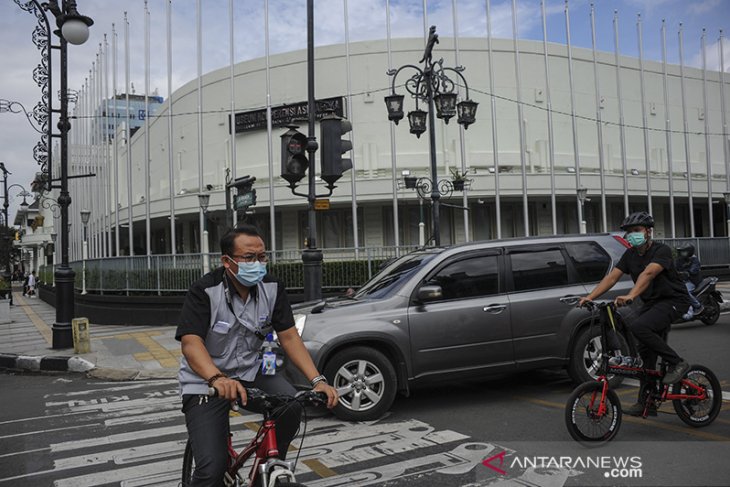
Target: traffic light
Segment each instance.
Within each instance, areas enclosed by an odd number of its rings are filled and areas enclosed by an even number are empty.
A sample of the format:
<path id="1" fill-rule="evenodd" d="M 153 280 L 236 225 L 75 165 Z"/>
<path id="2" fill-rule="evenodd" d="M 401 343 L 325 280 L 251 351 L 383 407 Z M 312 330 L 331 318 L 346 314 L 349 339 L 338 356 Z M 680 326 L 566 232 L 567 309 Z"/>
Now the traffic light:
<path id="1" fill-rule="evenodd" d="M 288 131 L 281 136 L 281 141 L 282 155 L 281 162 L 282 166 L 280 175 L 292 185 L 298 182 L 304 177 L 307 170 L 308 164 L 306 153 L 307 137 L 303 134 L 294 129 L 296 127 L 291 127 Z"/>
<path id="2" fill-rule="evenodd" d="M 347 152 L 352 150 L 352 142 L 341 137 L 352 130 L 352 126 L 350 122 L 333 114 L 329 114 L 320 120 L 321 135 L 321 178 L 331 185 L 341 178 L 343 172 L 352 169 L 352 160 L 341 156 Z"/>

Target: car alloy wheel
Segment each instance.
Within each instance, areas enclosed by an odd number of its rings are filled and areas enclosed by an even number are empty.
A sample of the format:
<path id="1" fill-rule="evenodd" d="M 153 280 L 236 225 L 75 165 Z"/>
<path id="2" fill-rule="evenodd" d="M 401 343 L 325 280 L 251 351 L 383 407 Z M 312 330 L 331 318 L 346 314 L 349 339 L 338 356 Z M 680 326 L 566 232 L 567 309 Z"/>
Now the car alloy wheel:
<path id="1" fill-rule="evenodd" d="M 350 361 L 342 365 L 337 371 L 333 379 L 333 386 L 337 389 L 341 403 L 353 411 L 366 411 L 374 407 L 382 400 L 385 389 L 385 381 L 382 373 L 376 365 L 366 360 L 361 359 Z"/>

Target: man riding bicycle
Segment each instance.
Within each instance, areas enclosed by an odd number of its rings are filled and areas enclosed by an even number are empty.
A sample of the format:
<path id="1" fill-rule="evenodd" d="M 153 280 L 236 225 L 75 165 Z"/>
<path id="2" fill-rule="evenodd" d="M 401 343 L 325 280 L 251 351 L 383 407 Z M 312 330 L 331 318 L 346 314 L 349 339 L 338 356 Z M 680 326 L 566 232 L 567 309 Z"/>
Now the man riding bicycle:
<path id="1" fill-rule="evenodd" d="M 612 288 L 624 274 L 629 274 L 635 284 L 628 294 L 616 297 L 614 302 L 618 306 L 625 305 L 640 297 L 643 303 L 636 318 L 627 323 L 630 332 L 639 342 L 639 352 L 645 367 L 654 369 L 659 355 L 669 365 L 663 382 L 671 384 L 678 382 L 689 369 L 689 364 L 684 360 L 665 342 L 663 335 L 688 307 L 690 303 L 686 287 L 675 269 L 671 250 L 668 246 L 651 240 L 655 220 L 648 212 L 640 211 L 631 214 L 625 218 L 620 228 L 627 233 L 625 238 L 632 247 L 626 250 L 614 269 L 600 282 L 592 292 L 580 300 L 579 306 L 596 299 Z M 644 409 L 643 398 L 648 391 L 647 384 L 641 383 L 638 402 L 623 412 L 636 416 L 641 415 Z M 655 409 L 649 413 L 657 414 Z"/>
<path id="2" fill-rule="evenodd" d="M 268 334 L 275 331 L 282 348 L 291 362 L 309 379 L 314 390 L 327 394 L 329 408 L 335 407 L 338 400 L 337 392 L 317 370 L 294 325 L 294 318 L 283 284 L 266 275 L 267 257 L 263 240 L 255 226 L 243 225 L 223 235 L 221 240 L 222 266 L 192 284 L 185 299 L 176 336 L 181 342 L 183 358 L 178 376 L 180 383 L 186 424 L 195 462 L 195 471 L 190 486 L 221 486 L 228 464 L 229 413 L 231 401 L 240 400 L 248 410 L 245 387 L 255 387 L 269 394 L 295 395 L 296 391 L 280 374 L 271 373 L 271 360 L 263 369 L 261 347 Z M 285 458 L 288 448 L 299 427 L 302 406 L 295 403 L 282 409 L 277 416 L 276 439 L 281 460 Z M 216 389 L 218 397 L 208 397 L 209 386 Z"/>

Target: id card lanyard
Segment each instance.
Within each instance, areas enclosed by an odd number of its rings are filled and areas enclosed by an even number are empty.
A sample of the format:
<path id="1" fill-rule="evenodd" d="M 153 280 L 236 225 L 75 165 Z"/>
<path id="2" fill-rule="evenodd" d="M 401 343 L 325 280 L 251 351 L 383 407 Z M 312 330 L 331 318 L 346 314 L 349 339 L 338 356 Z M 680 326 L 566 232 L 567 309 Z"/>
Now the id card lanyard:
<path id="1" fill-rule="evenodd" d="M 245 325 L 238 317 L 234 309 L 232 301 L 231 293 L 228 282 L 228 276 L 224 274 L 224 280 L 223 278 L 224 288 L 224 292 L 226 303 L 232 315 L 233 315 L 237 322 L 241 322 L 241 325 L 253 332 L 257 338 L 261 340 L 265 340 L 266 336 L 259 327 L 250 327 Z M 257 286 L 257 292 L 259 290 Z"/>

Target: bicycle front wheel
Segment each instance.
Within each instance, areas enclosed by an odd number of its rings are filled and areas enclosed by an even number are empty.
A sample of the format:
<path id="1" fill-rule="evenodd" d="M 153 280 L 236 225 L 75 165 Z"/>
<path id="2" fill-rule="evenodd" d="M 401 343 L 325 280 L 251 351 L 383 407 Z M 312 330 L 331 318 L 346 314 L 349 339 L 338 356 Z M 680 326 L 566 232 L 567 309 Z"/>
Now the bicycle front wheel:
<path id="1" fill-rule="evenodd" d="M 571 394 L 567 402 L 565 412 L 565 420 L 569 433 L 576 441 L 596 444 L 612 440 L 620 428 L 622 417 L 622 412 L 619 399 L 615 392 L 610 389 L 606 392 L 605 405 L 605 412 L 600 412 L 603 383 L 596 381 L 589 381 L 578 386 Z"/>
<path id="2" fill-rule="evenodd" d="M 183 459 L 182 474 L 182 487 L 188 487 L 192 482 L 192 477 L 194 470 L 194 461 L 191 443 L 188 439 L 186 446 Z"/>
<path id="3" fill-rule="evenodd" d="M 693 387 L 689 386 L 687 382 L 704 389 L 707 397 L 703 400 L 691 399 L 677 399 L 673 400 L 674 409 L 682 421 L 691 426 L 696 427 L 706 426 L 712 423 L 719 414 L 722 404 L 722 393 L 721 386 L 717 378 L 711 370 L 703 366 L 693 364 L 682 380 L 672 386 L 672 393 L 691 395 L 698 393 Z"/>

